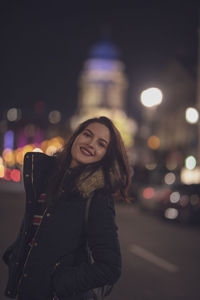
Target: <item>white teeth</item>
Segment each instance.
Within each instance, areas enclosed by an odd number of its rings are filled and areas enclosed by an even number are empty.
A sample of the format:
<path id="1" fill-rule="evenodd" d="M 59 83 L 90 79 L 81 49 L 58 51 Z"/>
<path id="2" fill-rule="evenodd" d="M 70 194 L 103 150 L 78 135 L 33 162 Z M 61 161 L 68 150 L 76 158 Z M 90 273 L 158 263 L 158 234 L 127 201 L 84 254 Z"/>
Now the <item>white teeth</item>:
<path id="1" fill-rule="evenodd" d="M 84 154 L 91 156 L 93 156 L 93 154 L 85 148 L 83 147 L 79 148 L 82 150 Z"/>

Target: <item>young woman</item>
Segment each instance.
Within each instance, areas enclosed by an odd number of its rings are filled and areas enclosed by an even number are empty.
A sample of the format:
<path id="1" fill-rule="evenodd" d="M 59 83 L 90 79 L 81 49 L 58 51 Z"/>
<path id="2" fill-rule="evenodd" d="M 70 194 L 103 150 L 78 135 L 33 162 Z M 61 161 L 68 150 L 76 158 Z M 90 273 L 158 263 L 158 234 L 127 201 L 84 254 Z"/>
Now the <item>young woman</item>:
<path id="1" fill-rule="evenodd" d="M 62 151 L 53 156 L 48 156 L 42 153 L 26 153 L 24 161 L 24 182 L 26 194 L 26 209 L 18 238 L 6 251 L 3 257 L 4 261 L 9 267 L 9 277 L 5 293 L 8 297 L 20 300 L 50 300 L 54 299 L 67 300 L 76 300 L 97 299 L 94 292 L 100 291 L 101 299 L 110 292 L 112 285 L 119 279 L 121 272 L 121 256 L 115 220 L 114 198 L 119 197 L 126 201 L 129 182 L 129 168 L 125 148 L 118 131 L 109 118 L 101 117 L 87 120 L 81 124 L 68 141 Z"/>

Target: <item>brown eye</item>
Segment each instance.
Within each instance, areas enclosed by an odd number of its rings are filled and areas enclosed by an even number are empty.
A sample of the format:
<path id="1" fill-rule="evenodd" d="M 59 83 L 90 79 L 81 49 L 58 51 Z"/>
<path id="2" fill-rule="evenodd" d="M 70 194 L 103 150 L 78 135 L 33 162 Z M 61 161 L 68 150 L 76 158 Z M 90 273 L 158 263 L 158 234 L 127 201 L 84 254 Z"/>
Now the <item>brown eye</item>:
<path id="1" fill-rule="evenodd" d="M 99 146 L 105 148 L 105 144 L 100 142 L 99 141 Z"/>
<path id="2" fill-rule="evenodd" d="M 90 135 L 88 132 L 84 132 L 83 135 L 87 137 L 91 136 Z"/>

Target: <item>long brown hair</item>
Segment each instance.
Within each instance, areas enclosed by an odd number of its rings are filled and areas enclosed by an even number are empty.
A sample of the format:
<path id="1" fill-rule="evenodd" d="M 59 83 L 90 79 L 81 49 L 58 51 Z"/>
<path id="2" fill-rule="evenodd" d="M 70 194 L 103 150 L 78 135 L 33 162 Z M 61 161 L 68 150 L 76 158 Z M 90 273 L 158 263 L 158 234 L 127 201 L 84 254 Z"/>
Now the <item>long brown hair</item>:
<path id="1" fill-rule="evenodd" d="M 107 150 L 104 156 L 100 161 L 86 165 L 82 165 L 80 168 L 80 173 L 85 169 L 90 172 L 90 177 L 96 171 L 100 168 L 102 168 L 104 176 L 105 182 L 105 187 L 109 189 L 116 198 L 121 198 L 128 201 L 128 190 L 130 183 L 130 174 L 128 160 L 127 155 L 123 141 L 120 134 L 118 130 L 110 119 L 106 117 L 102 116 L 103 117 L 89 119 L 80 124 L 74 132 L 69 138 L 66 143 L 62 151 L 58 152 L 55 154 L 57 161 L 56 166 L 56 170 L 53 177 L 52 184 L 52 193 L 55 194 L 57 193 L 61 182 L 66 170 L 70 167 L 71 160 L 72 158 L 71 153 L 71 149 L 74 142 L 76 138 L 89 124 L 94 123 L 99 123 L 105 125 L 109 129 L 110 135 L 110 142 L 108 146 Z M 111 174 L 115 174 L 115 182 L 114 182 Z"/>

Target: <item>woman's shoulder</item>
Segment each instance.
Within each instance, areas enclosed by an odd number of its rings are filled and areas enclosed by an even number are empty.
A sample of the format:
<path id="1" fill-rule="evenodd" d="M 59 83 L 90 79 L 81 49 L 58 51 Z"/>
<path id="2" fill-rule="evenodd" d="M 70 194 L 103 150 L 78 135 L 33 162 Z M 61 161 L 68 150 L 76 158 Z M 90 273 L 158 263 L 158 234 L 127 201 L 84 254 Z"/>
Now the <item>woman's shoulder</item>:
<path id="1" fill-rule="evenodd" d="M 55 163 L 56 159 L 54 156 L 50 156 L 44 153 L 40 152 L 27 152 L 24 157 L 24 169 L 29 168 L 34 166 L 35 167 L 37 166 L 41 168 L 41 167 L 51 165 Z"/>
<path id="2" fill-rule="evenodd" d="M 115 207 L 114 200 L 112 193 L 108 190 L 104 188 L 102 188 L 97 190 L 96 190 L 93 195 L 92 200 L 92 204 L 98 207 L 104 208 L 106 207 L 110 208 L 114 210 L 114 205 Z"/>
<path id="3" fill-rule="evenodd" d="M 24 159 L 23 172 L 24 181 L 25 185 L 29 183 L 30 181 L 36 183 L 37 183 L 42 180 L 43 176 L 47 176 L 48 177 L 50 173 L 51 175 L 51 170 L 53 170 L 55 166 L 55 157 L 49 156 L 43 153 L 37 152 L 27 152 L 25 155 Z"/>
<path id="4" fill-rule="evenodd" d="M 93 197 L 91 203 L 88 216 L 88 222 L 90 225 L 90 232 L 100 232 L 104 234 L 109 231 L 116 232 L 117 228 L 115 222 L 115 215 L 116 217 L 114 201 L 112 194 L 110 192 L 103 189 L 100 189 L 95 192 Z"/>
<path id="5" fill-rule="evenodd" d="M 43 160 L 54 160 L 55 158 L 54 156 L 50 156 L 42 152 L 27 152 L 24 157 L 24 161 L 32 159 Z"/>

